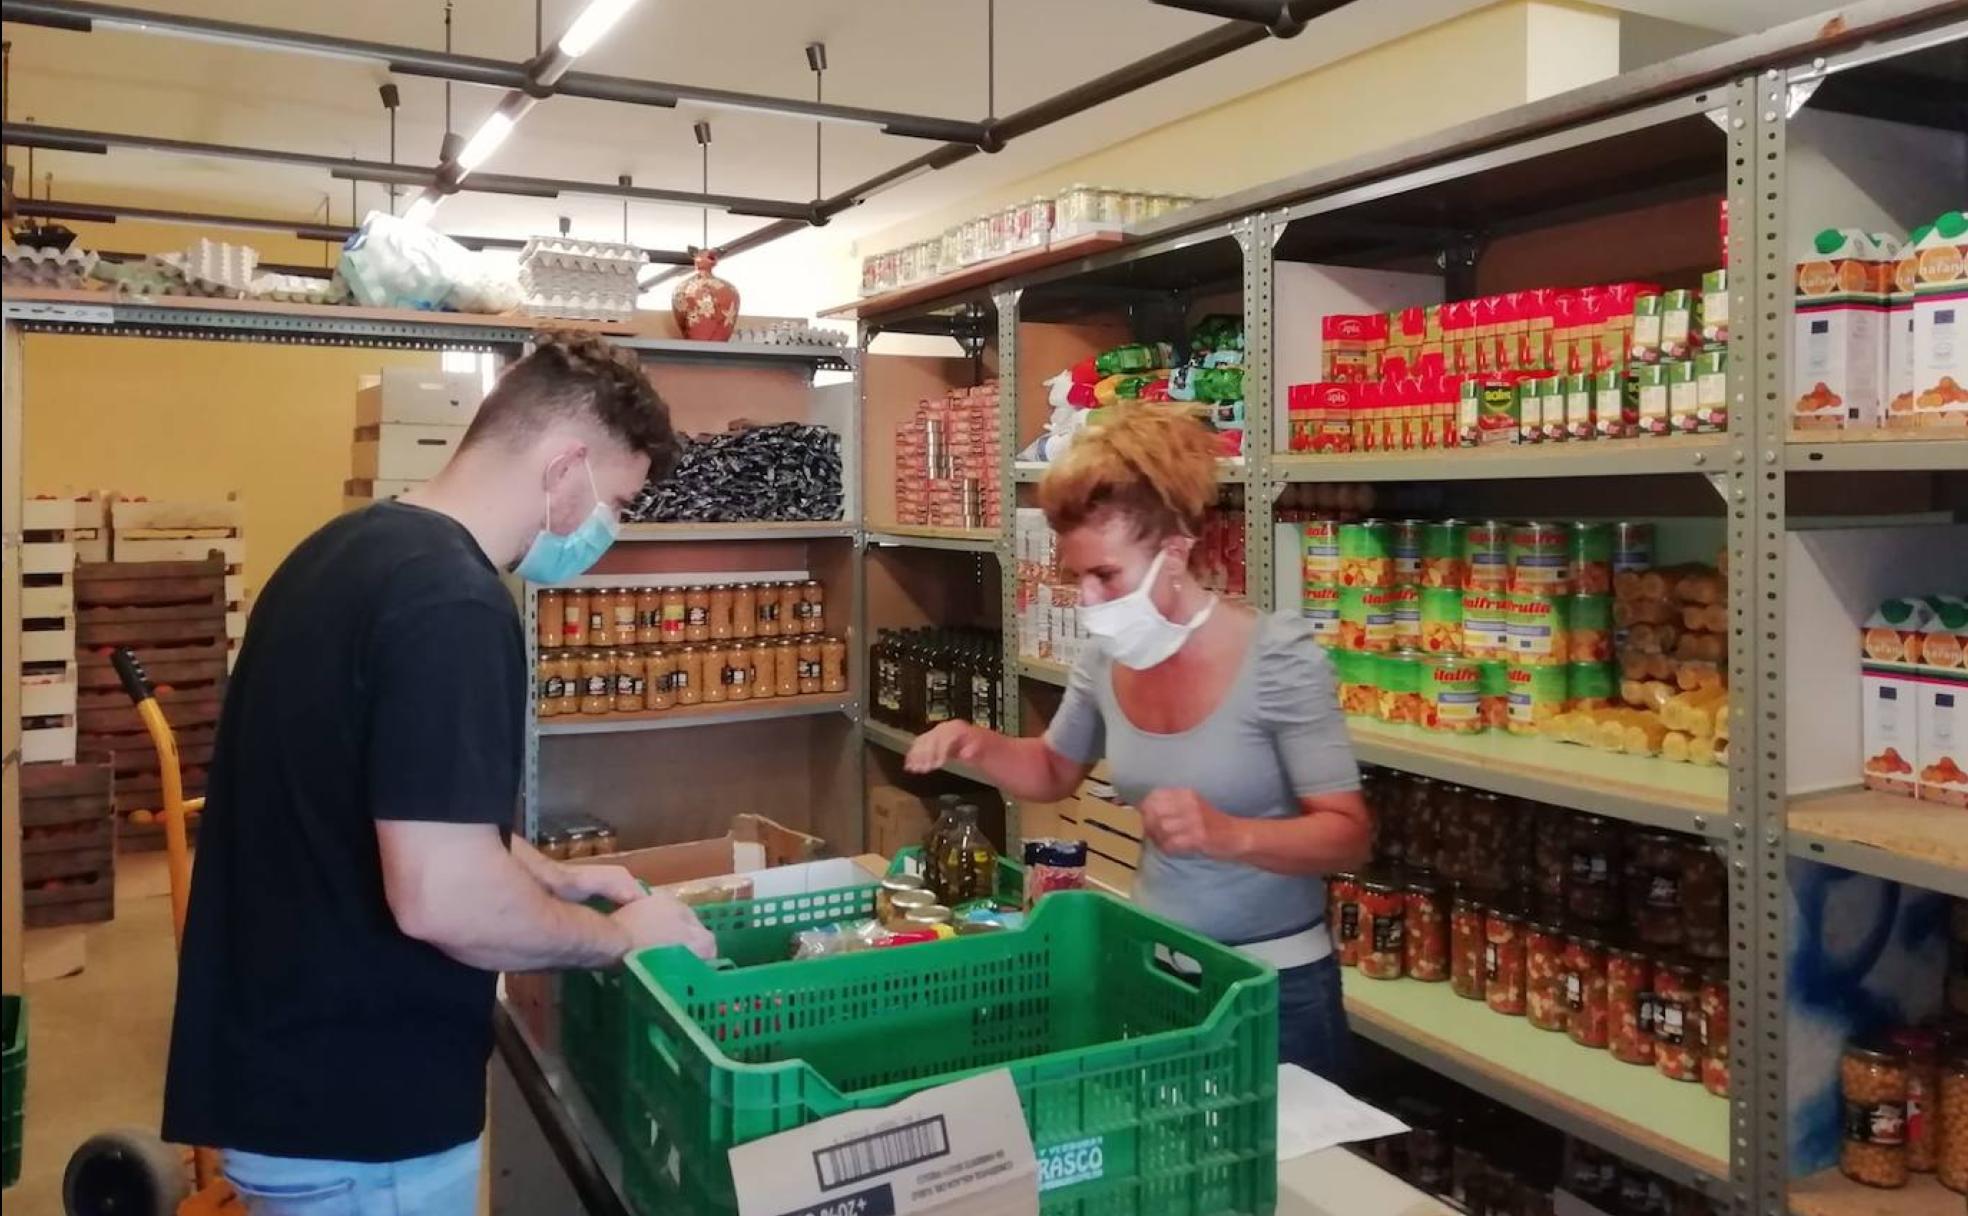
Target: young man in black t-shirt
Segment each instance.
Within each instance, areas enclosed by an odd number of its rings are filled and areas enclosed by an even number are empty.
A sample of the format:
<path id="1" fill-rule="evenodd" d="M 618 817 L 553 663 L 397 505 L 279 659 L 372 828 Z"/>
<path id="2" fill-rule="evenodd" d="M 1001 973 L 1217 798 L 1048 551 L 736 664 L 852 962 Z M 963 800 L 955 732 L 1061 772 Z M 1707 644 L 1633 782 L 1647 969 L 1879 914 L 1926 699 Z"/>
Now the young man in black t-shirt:
<path id="1" fill-rule="evenodd" d="M 511 568 L 533 582 L 559 582 L 585 571 L 612 540 L 620 510 L 651 475 L 673 467 L 677 447 L 665 407 L 630 356 L 590 336 L 551 337 L 500 377 L 444 471 L 403 499 L 342 516 L 310 536 L 281 564 L 259 597 L 228 693 L 217 735 L 182 953 L 162 1129 L 168 1140 L 225 1149 L 225 1169 L 254 1216 L 312 1213 L 466 1216 L 474 1211 L 496 972 L 613 965 L 629 950 L 675 942 L 708 954 L 712 940 L 688 909 L 666 895 L 647 896 L 621 867 L 562 867 L 509 833 L 517 812 L 529 687 L 520 618 L 500 572 Z M 593 895 L 622 905 L 612 916 L 582 906 Z"/>

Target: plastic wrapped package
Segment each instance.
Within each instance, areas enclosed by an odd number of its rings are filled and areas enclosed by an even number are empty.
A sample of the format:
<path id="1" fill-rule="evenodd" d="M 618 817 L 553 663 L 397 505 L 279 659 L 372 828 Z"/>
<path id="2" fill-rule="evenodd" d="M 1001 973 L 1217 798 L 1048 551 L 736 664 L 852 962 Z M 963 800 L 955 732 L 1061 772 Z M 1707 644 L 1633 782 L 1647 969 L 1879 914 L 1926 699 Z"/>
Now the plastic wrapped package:
<path id="1" fill-rule="evenodd" d="M 508 279 L 493 272 L 461 245 L 421 224 L 414 224 L 382 212 L 371 211 L 365 218 L 361 229 L 343 247 L 338 270 L 355 301 L 363 306 L 475 312 L 505 312 L 518 304 L 517 286 Z"/>

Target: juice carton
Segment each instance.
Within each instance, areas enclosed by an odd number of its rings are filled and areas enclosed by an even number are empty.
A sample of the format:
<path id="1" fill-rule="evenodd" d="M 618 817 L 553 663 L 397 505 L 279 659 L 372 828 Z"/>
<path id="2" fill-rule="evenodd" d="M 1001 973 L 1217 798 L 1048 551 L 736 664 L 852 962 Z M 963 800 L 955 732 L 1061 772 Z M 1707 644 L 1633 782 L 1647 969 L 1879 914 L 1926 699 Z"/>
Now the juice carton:
<path id="1" fill-rule="evenodd" d="M 1913 384 L 1915 413 L 1919 426 L 1968 427 L 1968 217 L 1958 210 L 1939 216 L 1917 244 L 1917 281 L 1915 289 L 1913 342 L 1914 352 Z"/>
<path id="2" fill-rule="evenodd" d="M 1388 315 L 1375 313 L 1363 315 L 1335 314 L 1324 317 L 1321 323 L 1322 378 L 1326 381 L 1363 381 L 1378 376 L 1380 357 L 1388 345 Z"/>
<path id="3" fill-rule="evenodd" d="M 1886 287 L 1889 267 L 1897 258 L 1898 245 L 1891 237 L 1849 229 L 1825 229 L 1814 238 L 1811 254 L 1798 262 L 1795 275 L 1792 425 L 1802 429 L 1871 429 L 1879 425 L 1884 405 Z"/>
<path id="4" fill-rule="evenodd" d="M 1656 285 L 1640 282 L 1623 282 L 1602 285 L 1592 290 L 1599 327 L 1592 371 L 1599 372 L 1638 361 L 1632 357 L 1633 333 L 1641 306 L 1637 302 L 1638 296 L 1650 294 L 1658 296 L 1659 290 Z M 1658 301 L 1648 306 L 1657 315 Z M 1654 350 L 1659 346 L 1657 330 L 1654 337 Z"/>
<path id="5" fill-rule="evenodd" d="M 1542 440 L 1543 399 L 1545 381 L 1543 377 L 1527 376 L 1516 384 L 1517 412 L 1517 442 L 1522 443 L 1536 443 Z"/>
<path id="6" fill-rule="evenodd" d="M 1571 441 L 1590 440 L 1596 437 L 1594 377 L 1583 374 L 1570 374 L 1564 377 L 1564 413 L 1562 437 Z"/>
<path id="7" fill-rule="evenodd" d="M 1665 291 L 1660 297 L 1660 355 L 1662 359 L 1689 359 L 1701 344 L 1697 323 L 1696 294 L 1683 289 Z"/>
<path id="8" fill-rule="evenodd" d="M 1868 666 L 1861 668 L 1861 727 L 1863 782 L 1870 789 L 1914 797 L 1918 789 L 1914 761 L 1918 754 L 1918 699 L 1915 682 L 1906 671 Z"/>
<path id="9" fill-rule="evenodd" d="M 1914 684 L 1916 699 L 1915 779 L 1918 799 L 1968 808 L 1968 676 L 1923 675 Z"/>
<path id="10" fill-rule="evenodd" d="M 1475 379 L 1478 404 L 1478 444 L 1484 446 L 1495 444 L 1519 442 L 1521 430 L 1521 408 L 1518 382 L 1513 374 L 1494 374 Z"/>
<path id="11" fill-rule="evenodd" d="M 1729 296 L 1728 275 L 1725 268 L 1704 273 L 1699 298 L 1699 333 L 1703 346 L 1727 345 L 1729 339 Z"/>
<path id="12" fill-rule="evenodd" d="M 1636 295 L 1633 300 L 1632 321 L 1628 338 L 1627 356 L 1630 362 L 1641 364 L 1656 364 L 1661 358 L 1662 319 L 1661 314 L 1662 296 L 1655 291 Z"/>
<path id="13" fill-rule="evenodd" d="M 1656 424 L 1642 411 L 1642 434 L 1659 435 L 1689 430 L 1699 411 L 1699 392 L 1695 366 L 1692 360 L 1663 360 L 1659 366 L 1665 386 L 1667 413 L 1664 428 Z M 1688 420 L 1688 425 L 1683 425 L 1683 420 Z"/>
<path id="14" fill-rule="evenodd" d="M 1918 648 L 1911 660 L 1926 672 L 1955 676 L 1968 675 L 1968 601 L 1949 596 L 1931 596 L 1922 601 L 1931 611 L 1931 618 L 1920 628 Z"/>
<path id="15" fill-rule="evenodd" d="M 1633 399 L 1634 428 L 1632 433 L 1643 436 L 1665 435 L 1670 433 L 1670 418 L 1668 380 L 1665 366 L 1656 363 L 1636 365 L 1632 370 L 1630 382 Z"/>
<path id="16" fill-rule="evenodd" d="M 1912 598 L 1894 598 L 1883 601 L 1862 627 L 1860 640 L 1863 659 L 1867 664 L 1919 664 L 1924 633 L 1935 616 L 1934 606 L 1927 600 Z"/>
<path id="17" fill-rule="evenodd" d="M 1914 398 L 1916 355 L 1914 336 L 1916 291 L 1918 278 L 1918 246 L 1931 230 L 1931 224 L 1914 230 L 1900 250 L 1892 267 L 1885 318 L 1886 372 L 1883 425 L 1889 428 L 1907 428 L 1916 425 Z"/>
<path id="18" fill-rule="evenodd" d="M 1726 430 L 1728 414 L 1728 352 L 1726 348 L 1702 349 L 1692 361 L 1695 379 L 1695 402 L 1692 412 L 1675 412 L 1673 422 L 1676 433 L 1711 433 Z"/>
<path id="19" fill-rule="evenodd" d="M 1601 439 L 1624 438 L 1634 435 L 1637 427 L 1636 398 L 1629 392 L 1629 378 L 1623 370 L 1617 368 L 1597 373 L 1592 379 L 1592 411 L 1596 437 Z"/>

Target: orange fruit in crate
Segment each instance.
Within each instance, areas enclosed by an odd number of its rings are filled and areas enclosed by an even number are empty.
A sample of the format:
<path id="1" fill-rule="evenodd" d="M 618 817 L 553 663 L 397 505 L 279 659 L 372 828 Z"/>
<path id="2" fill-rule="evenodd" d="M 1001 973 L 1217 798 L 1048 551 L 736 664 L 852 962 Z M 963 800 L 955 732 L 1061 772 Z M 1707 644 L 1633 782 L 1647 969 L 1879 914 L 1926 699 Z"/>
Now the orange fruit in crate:
<path id="1" fill-rule="evenodd" d="M 155 816 L 151 810 L 139 809 L 129 813 L 128 820 L 132 825 L 145 826 L 154 822 Z"/>

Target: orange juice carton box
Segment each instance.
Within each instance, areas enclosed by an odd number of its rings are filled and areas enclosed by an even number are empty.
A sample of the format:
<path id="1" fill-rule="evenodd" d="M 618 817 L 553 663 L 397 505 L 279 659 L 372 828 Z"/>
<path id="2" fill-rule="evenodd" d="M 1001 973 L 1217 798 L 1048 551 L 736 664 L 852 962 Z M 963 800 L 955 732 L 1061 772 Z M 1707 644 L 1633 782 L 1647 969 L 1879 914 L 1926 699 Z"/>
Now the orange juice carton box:
<path id="1" fill-rule="evenodd" d="M 1853 229 L 1826 229 L 1815 235 L 1810 252 L 1797 263 L 1795 276 L 1792 369 L 1792 425 L 1803 430 L 1868 430 L 1879 426 L 1885 404 L 1887 282 L 1900 246 L 1892 237 Z"/>
<path id="2" fill-rule="evenodd" d="M 1923 674 L 1915 680 L 1916 706 L 1915 777 L 1917 798 L 1968 809 L 1968 675 Z"/>
<path id="3" fill-rule="evenodd" d="M 1931 596 L 1922 601 L 1930 608 L 1930 617 L 1920 631 L 1917 655 L 1912 659 L 1924 672 L 1968 679 L 1968 600 L 1950 596 Z"/>
<path id="4" fill-rule="evenodd" d="M 1919 664 L 1925 632 L 1936 616 L 1933 605 L 1925 599 L 1904 597 L 1885 600 L 1861 627 L 1861 659 L 1868 665 L 1913 665 Z"/>
<path id="5" fill-rule="evenodd" d="M 1914 797 L 1918 787 L 1915 765 L 1918 756 L 1919 712 L 1918 682 L 1910 672 L 1896 668 L 1863 666 L 1861 672 L 1861 733 L 1864 785 L 1873 790 Z"/>
<path id="6" fill-rule="evenodd" d="M 1913 385 L 1915 418 L 1921 427 L 1968 428 L 1968 216 L 1953 210 L 1936 219 L 1916 244 L 1916 280 L 1913 308 Z"/>
<path id="7" fill-rule="evenodd" d="M 1917 425 L 1914 402 L 1916 356 L 1915 339 L 1915 303 L 1918 278 L 1918 246 L 1931 230 L 1931 224 L 1914 229 L 1896 257 L 1888 285 L 1886 324 L 1886 377 L 1883 425 L 1889 428 L 1907 428 Z"/>

